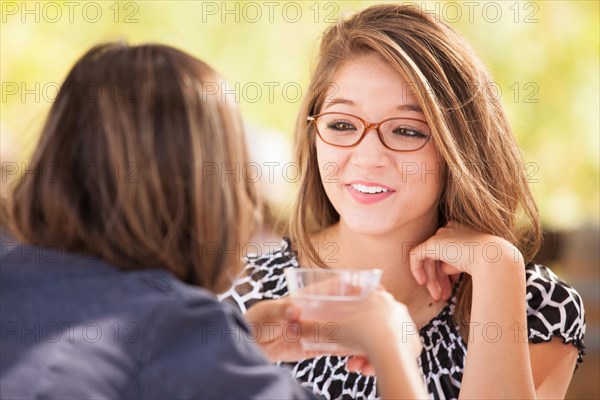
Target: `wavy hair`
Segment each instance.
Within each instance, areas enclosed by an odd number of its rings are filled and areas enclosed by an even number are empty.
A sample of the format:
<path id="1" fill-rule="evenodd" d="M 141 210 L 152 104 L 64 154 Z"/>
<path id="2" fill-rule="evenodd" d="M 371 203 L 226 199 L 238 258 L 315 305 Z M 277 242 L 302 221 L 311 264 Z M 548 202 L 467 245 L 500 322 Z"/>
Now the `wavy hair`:
<path id="1" fill-rule="evenodd" d="M 222 169 L 235 170 L 235 163 L 245 163 L 247 159 L 242 123 L 235 105 L 224 101 L 221 91 L 225 86 L 218 74 L 207 64 L 181 51 L 168 46 L 151 44 L 135 46 L 119 43 L 97 45 L 80 58 L 68 74 L 51 108 L 26 174 L 17 182 L 11 195 L 3 204 L 2 214 L 3 224 L 17 239 L 26 243 L 93 255 L 126 269 L 166 268 L 183 281 L 217 291 L 227 286 L 239 257 L 230 257 L 240 243 L 248 239 L 257 217 L 257 199 L 254 187 L 247 181 L 219 173 Z"/>
<path id="2" fill-rule="evenodd" d="M 318 266 L 326 267 L 310 241 L 310 234 L 338 222 L 340 217 L 328 199 L 320 179 L 316 154 L 314 129 L 306 122 L 306 117 L 320 112 L 335 74 L 344 63 L 363 55 L 376 55 L 405 78 L 416 96 L 432 130 L 432 136 L 442 160 L 443 182 L 438 204 L 438 219 L 441 227 L 451 219 L 478 231 L 502 237 L 518 247 L 528 263 L 540 248 L 541 232 L 538 212 L 527 183 L 520 151 L 508 123 L 502 104 L 498 100 L 490 74 L 466 41 L 449 26 L 414 6 L 385 4 L 369 7 L 330 27 L 323 34 L 318 58 L 310 80 L 311 90 L 303 102 L 297 121 L 295 145 L 296 159 L 303 173 L 289 225 L 291 237 Z M 472 287 L 471 277 L 465 276 L 458 289 L 455 319 L 464 337 L 468 337 Z"/>

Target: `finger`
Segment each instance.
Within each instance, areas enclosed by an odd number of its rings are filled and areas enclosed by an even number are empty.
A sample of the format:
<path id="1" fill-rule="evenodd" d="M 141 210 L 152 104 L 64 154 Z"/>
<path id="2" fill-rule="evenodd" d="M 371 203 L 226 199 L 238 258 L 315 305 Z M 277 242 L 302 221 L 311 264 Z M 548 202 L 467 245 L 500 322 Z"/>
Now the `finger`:
<path id="1" fill-rule="evenodd" d="M 347 362 L 346 368 L 350 372 L 358 373 L 362 375 L 370 376 L 375 375 L 375 371 L 373 366 L 372 366 L 367 358 L 363 356 L 357 356 L 350 358 Z"/>
<path id="2" fill-rule="evenodd" d="M 452 289 L 450 279 L 442 270 L 441 266 L 442 262 L 436 259 L 435 264 L 435 268 L 437 275 L 438 280 L 441 286 L 441 297 L 445 302 L 449 299 L 452 293 Z"/>
<path id="3" fill-rule="evenodd" d="M 353 356 L 348 359 L 346 367 L 350 372 L 355 372 L 360 373 L 363 368 L 369 363 L 367 359 L 365 357 L 361 356 Z"/>
<path id="4" fill-rule="evenodd" d="M 338 340 L 339 329 L 338 322 L 328 321 L 304 320 L 300 320 L 296 322 L 300 330 L 300 333 L 302 338 L 311 342 L 324 342 L 331 343 Z"/>
<path id="5" fill-rule="evenodd" d="M 348 350 L 328 350 L 326 351 L 320 352 L 318 351 L 314 351 L 319 355 L 324 355 L 342 357 L 353 356 L 354 351 Z"/>
<path id="6" fill-rule="evenodd" d="M 424 271 L 424 263 L 426 259 L 440 260 L 442 262 L 447 261 L 447 251 L 442 251 L 446 246 L 444 236 L 448 236 L 442 230 L 447 228 L 440 228 L 436 234 L 428 239 L 424 242 L 412 248 L 409 252 L 410 267 L 416 280 L 421 284 L 425 283 L 428 274 Z M 423 269 L 423 272 L 418 270 Z"/>
<path id="7" fill-rule="evenodd" d="M 330 354 L 322 352 L 312 350 L 310 351 L 304 351 L 304 359 L 320 357 L 326 355 L 330 355 Z"/>
<path id="8" fill-rule="evenodd" d="M 292 302 L 289 296 L 270 301 L 263 301 L 263 303 L 267 303 L 269 307 L 268 312 L 273 321 L 277 321 L 282 319 L 291 322 L 295 322 L 300 318 L 301 310 L 300 306 Z"/>
<path id="9" fill-rule="evenodd" d="M 362 367 L 364 363 L 360 358 L 354 357 L 350 357 L 347 362 L 346 364 L 346 368 L 349 372 L 353 372 L 357 373 L 360 372 L 361 368 Z"/>
<path id="10" fill-rule="evenodd" d="M 362 375 L 369 376 L 376 376 L 374 367 L 370 364 L 365 364 L 361 370 L 360 372 Z"/>
<path id="11" fill-rule="evenodd" d="M 283 314 L 284 319 L 285 319 L 290 322 L 295 322 L 299 320 L 301 315 L 301 309 L 298 305 L 291 303 L 287 305 L 286 304 Z"/>
<path id="12" fill-rule="evenodd" d="M 300 307 L 291 303 L 287 297 L 282 299 L 272 300 L 267 300 L 256 303 L 248 309 L 244 315 L 249 322 L 253 323 L 262 324 L 268 322 L 277 322 L 283 320 L 292 322 L 297 320 L 300 316 L 301 311 Z"/>
<path id="13" fill-rule="evenodd" d="M 424 261 L 421 257 L 421 255 L 424 244 L 415 247 L 409 251 L 409 265 L 412 274 L 419 285 L 424 285 L 427 281 L 427 277 L 426 273 L 424 269 Z"/>
<path id="14" fill-rule="evenodd" d="M 440 300 L 441 296 L 441 291 L 442 291 L 440 283 L 437 274 L 435 264 L 435 260 L 428 258 L 424 262 L 425 270 L 427 277 L 427 281 L 426 286 L 431 295 L 436 302 Z"/>
<path id="15" fill-rule="evenodd" d="M 458 279 L 460 275 L 463 271 L 455 267 L 448 263 L 441 261 L 440 262 L 440 266 L 442 270 L 445 274 L 453 277 L 454 281 Z"/>

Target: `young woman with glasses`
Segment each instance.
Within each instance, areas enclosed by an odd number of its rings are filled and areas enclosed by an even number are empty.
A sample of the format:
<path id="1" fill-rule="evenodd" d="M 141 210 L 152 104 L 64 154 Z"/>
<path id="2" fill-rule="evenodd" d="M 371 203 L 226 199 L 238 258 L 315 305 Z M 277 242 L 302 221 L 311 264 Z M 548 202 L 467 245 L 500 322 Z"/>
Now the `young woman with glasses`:
<path id="1" fill-rule="evenodd" d="M 491 77 L 468 44 L 451 27 L 414 7 L 398 5 L 377 5 L 366 9 L 326 30 L 309 87 L 322 89 L 310 92 L 300 111 L 296 134 L 296 152 L 303 174 L 290 225 L 290 238 L 284 238 L 279 252 L 249 258 L 244 274 L 222 298 L 234 302 L 244 311 L 261 301 L 284 302 L 288 293 L 283 271 L 287 268 L 383 268 L 382 285 L 407 307 L 411 319 L 418 327 L 423 350 L 416 357 L 404 357 L 398 377 L 417 371 L 432 398 L 563 398 L 577 362 L 583 359 L 584 307 L 578 293 L 546 267 L 531 262 L 540 245 L 541 233 L 537 209 L 527 184 L 520 153 L 502 107 L 491 90 Z M 379 396 L 369 364 L 345 356 L 325 355 L 285 364 L 301 383 L 329 399 L 373 399 Z M 275 355 L 275 361 L 292 361 Z"/>

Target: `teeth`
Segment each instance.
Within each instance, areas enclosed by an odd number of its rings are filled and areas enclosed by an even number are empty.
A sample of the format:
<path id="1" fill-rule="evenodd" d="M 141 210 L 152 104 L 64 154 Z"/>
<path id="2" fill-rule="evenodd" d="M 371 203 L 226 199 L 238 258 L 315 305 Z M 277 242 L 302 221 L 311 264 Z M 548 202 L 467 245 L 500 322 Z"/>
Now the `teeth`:
<path id="1" fill-rule="evenodd" d="M 386 192 L 390 191 L 389 190 L 381 187 L 373 186 L 368 186 L 360 184 L 352 184 L 351 186 L 356 190 L 363 193 L 372 194 Z"/>

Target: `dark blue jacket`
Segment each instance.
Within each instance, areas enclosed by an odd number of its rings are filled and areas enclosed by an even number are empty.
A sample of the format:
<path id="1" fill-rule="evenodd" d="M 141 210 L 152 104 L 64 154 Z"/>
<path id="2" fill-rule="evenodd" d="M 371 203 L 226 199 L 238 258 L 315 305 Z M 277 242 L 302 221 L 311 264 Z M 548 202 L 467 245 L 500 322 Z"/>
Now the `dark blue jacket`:
<path id="1" fill-rule="evenodd" d="M 182 283 L 166 270 L 150 270 L 126 272 L 91 257 L 58 251 L 53 249 L 19 245 L 5 240 L 2 244 L 0 275 L 0 310 L 1 332 L 0 367 L 0 399 L 54 398 L 59 399 L 98 399 L 105 398 L 142 399 L 296 399 L 314 397 L 296 383 L 289 372 L 272 366 L 253 343 L 242 317 L 229 306 L 222 304 L 208 291 Z"/>

